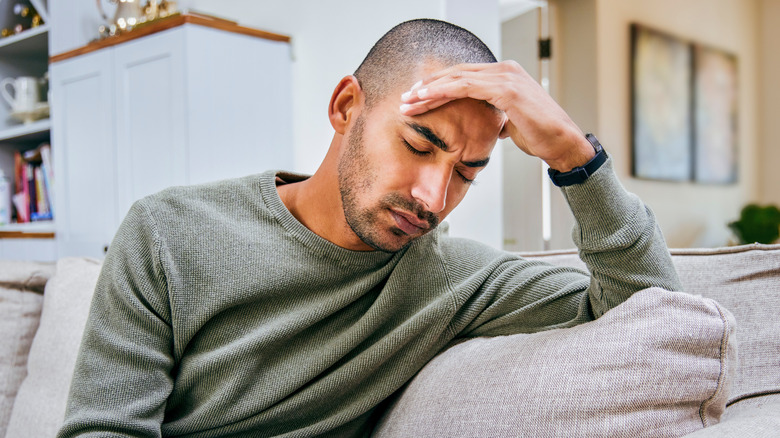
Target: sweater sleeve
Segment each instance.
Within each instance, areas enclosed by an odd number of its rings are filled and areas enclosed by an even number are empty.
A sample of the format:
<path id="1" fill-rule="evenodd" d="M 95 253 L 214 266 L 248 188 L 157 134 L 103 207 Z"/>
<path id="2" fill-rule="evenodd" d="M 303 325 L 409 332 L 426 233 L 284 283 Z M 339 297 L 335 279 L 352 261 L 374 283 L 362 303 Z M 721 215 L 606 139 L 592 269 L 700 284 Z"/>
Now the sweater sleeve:
<path id="1" fill-rule="evenodd" d="M 678 292 L 682 287 L 660 230 L 650 209 L 636 196 L 627 192 L 619 182 L 609 160 L 583 184 L 561 188 L 577 221 L 572 236 L 589 273 L 577 269 L 550 265 L 542 262 L 483 248 L 478 250 L 466 243 L 451 243 L 445 254 L 452 261 L 467 253 L 478 263 L 457 261 L 448 264 L 453 278 L 450 285 L 454 292 L 457 310 L 452 329 L 456 336 L 476 336 L 534 332 L 556 328 L 570 327 L 599 317 L 640 290 L 655 286 Z"/>
<path id="2" fill-rule="evenodd" d="M 635 292 L 651 287 L 658 287 L 672 291 L 682 291 L 682 286 L 660 229 L 651 210 L 635 195 L 626 191 L 615 175 L 610 159 L 583 184 L 563 187 L 562 191 L 574 215 L 576 222 L 571 236 L 579 250 L 580 257 L 587 266 L 591 274 L 588 296 L 594 315 L 598 317 L 627 299 Z"/>
<path id="3" fill-rule="evenodd" d="M 172 389 L 171 371 L 173 366 L 171 321 L 165 275 L 160 263 L 160 246 L 153 220 L 140 200 L 128 213 L 111 245 L 98 280 L 73 377 L 64 424 L 59 433 L 60 438 L 82 436 L 119 437 L 159 437 L 167 399 Z"/>

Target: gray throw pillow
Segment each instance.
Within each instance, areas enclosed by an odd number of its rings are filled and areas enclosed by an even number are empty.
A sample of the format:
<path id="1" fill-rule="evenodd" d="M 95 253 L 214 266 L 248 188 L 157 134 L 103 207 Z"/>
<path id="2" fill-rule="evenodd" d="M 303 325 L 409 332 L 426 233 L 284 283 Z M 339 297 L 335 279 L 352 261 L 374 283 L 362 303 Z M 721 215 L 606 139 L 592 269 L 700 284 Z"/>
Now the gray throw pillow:
<path id="1" fill-rule="evenodd" d="M 32 343 L 27 366 L 28 374 L 19 389 L 4 438 L 53 437 L 62 424 L 71 380 L 94 289 L 102 265 L 98 260 L 83 258 L 63 258 L 56 263 L 56 273 L 46 285 L 39 328 Z"/>
<path id="2" fill-rule="evenodd" d="M 54 263 L 11 261 L 3 260 L 0 264 L 0 437 L 4 437 L 18 390 L 27 373 L 27 360 L 32 341 L 38 327 L 43 299 L 42 293 L 47 280 L 54 273 Z"/>
<path id="3" fill-rule="evenodd" d="M 476 338 L 454 345 L 428 363 L 406 387 L 380 420 L 375 431 L 376 437 L 499 437 L 512 436 L 565 437 L 653 437 L 680 436 L 717 423 L 724 410 L 736 362 L 734 316 L 713 300 L 688 294 L 652 288 L 639 292 L 595 321 L 572 328 L 491 338 Z"/>

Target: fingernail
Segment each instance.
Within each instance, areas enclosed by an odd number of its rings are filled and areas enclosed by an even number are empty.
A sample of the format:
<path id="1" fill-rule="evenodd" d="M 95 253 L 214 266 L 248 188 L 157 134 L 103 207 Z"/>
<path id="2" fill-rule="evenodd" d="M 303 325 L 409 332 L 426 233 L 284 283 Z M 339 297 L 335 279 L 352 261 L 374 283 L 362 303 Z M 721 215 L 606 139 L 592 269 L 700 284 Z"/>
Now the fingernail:
<path id="1" fill-rule="evenodd" d="M 412 91 L 418 88 L 422 85 L 422 80 L 420 80 L 411 87 L 411 89 Z"/>
<path id="2" fill-rule="evenodd" d="M 409 104 L 404 104 L 400 105 L 400 109 L 399 107 L 401 113 L 406 113 L 411 107 L 411 105 Z"/>
<path id="3" fill-rule="evenodd" d="M 420 98 L 424 98 L 426 97 L 428 93 L 428 89 L 426 88 L 424 88 L 417 91 L 417 96 Z"/>
<path id="4" fill-rule="evenodd" d="M 408 100 L 411 96 L 412 92 L 410 91 L 403 93 L 401 97 L 404 101 Z"/>

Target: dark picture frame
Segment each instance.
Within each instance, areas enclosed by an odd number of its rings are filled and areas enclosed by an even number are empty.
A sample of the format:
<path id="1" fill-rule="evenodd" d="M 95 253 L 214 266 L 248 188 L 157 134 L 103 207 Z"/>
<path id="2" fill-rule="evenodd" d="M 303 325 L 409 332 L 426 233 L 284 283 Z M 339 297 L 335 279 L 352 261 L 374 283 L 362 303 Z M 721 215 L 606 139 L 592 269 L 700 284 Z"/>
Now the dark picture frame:
<path id="1" fill-rule="evenodd" d="M 738 68 L 736 56 L 725 51 L 694 43 L 642 25 L 634 23 L 631 27 L 631 99 L 632 175 L 639 179 L 717 184 L 729 184 L 737 181 L 738 141 L 737 134 Z"/>

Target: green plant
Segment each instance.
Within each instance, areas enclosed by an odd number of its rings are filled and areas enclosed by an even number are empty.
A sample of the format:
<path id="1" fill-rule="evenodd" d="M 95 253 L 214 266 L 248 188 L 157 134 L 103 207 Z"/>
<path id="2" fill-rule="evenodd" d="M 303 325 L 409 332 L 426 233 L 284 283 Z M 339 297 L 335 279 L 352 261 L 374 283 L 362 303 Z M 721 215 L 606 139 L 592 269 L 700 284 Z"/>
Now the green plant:
<path id="1" fill-rule="evenodd" d="M 760 206 L 756 204 L 748 204 L 742 209 L 739 221 L 730 222 L 728 225 L 740 241 L 743 244 L 756 242 L 768 244 L 774 242 L 780 238 L 780 209 L 774 205 Z"/>

